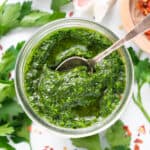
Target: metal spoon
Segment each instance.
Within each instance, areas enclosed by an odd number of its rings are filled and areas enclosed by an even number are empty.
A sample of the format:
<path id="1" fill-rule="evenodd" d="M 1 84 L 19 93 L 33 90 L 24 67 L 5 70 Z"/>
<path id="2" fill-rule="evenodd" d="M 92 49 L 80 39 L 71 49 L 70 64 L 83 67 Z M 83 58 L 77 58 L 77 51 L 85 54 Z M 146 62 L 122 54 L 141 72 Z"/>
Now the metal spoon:
<path id="1" fill-rule="evenodd" d="M 104 58 L 114 51 L 121 47 L 124 43 L 132 39 L 138 35 L 144 32 L 144 31 L 149 29 L 150 27 L 150 15 L 149 15 L 143 19 L 141 23 L 137 24 L 134 28 L 121 39 L 114 43 L 114 44 L 104 51 L 100 53 L 91 59 L 86 59 L 82 57 L 75 56 L 68 58 L 61 63 L 57 66 L 56 70 L 60 71 L 64 71 L 69 69 L 74 68 L 74 67 L 83 65 L 88 67 L 89 71 L 93 72 L 94 65 L 99 62 Z"/>

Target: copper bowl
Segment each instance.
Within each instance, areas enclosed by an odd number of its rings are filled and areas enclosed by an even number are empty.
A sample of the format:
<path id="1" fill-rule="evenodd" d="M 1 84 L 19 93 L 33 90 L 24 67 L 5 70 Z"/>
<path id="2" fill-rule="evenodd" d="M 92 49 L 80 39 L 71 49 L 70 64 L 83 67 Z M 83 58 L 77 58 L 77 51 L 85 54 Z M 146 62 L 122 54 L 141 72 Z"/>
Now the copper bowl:
<path id="1" fill-rule="evenodd" d="M 121 0 L 121 16 L 124 29 L 128 32 L 139 22 L 144 18 L 144 16 L 137 8 L 137 4 L 138 0 Z M 144 51 L 148 53 L 150 53 L 150 40 L 148 40 L 148 38 L 143 34 L 138 36 L 132 40 Z"/>

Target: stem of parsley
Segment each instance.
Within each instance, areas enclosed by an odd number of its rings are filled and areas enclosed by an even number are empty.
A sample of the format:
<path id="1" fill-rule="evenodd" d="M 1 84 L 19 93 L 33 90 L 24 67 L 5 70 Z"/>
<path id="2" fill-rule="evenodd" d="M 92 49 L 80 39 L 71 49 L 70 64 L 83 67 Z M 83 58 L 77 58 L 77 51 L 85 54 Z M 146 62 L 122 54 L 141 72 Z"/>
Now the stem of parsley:
<path id="1" fill-rule="evenodd" d="M 134 93 L 132 97 L 133 99 L 133 100 L 138 107 L 139 107 L 143 114 L 150 123 L 150 116 L 145 109 L 142 102 L 141 93 L 141 89 L 144 84 L 145 83 L 138 83 L 137 88 L 138 92 L 137 90 L 137 95 L 136 99 Z"/>
<path id="2" fill-rule="evenodd" d="M 32 146 L 30 141 L 29 144 L 30 150 L 32 150 Z"/>

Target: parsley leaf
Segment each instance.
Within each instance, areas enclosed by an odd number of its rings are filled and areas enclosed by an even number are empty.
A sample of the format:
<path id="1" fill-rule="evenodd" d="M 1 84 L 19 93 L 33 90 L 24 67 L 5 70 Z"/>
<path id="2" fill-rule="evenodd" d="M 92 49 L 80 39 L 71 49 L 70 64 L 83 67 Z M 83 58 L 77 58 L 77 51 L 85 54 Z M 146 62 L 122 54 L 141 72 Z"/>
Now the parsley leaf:
<path id="1" fill-rule="evenodd" d="M 121 121 L 117 121 L 116 123 L 107 130 L 106 131 L 106 137 L 108 142 L 111 148 L 112 147 L 124 146 L 129 147 L 130 142 L 131 138 L 132 137 L 126 136 L 125 135 L 125 131 L 123 129 L 123 123 Z"/>
<path id="2" fill-rule="evenodd" d="M 9 143 L 8 139 L 5 137 L 0 137 L 0 149 L 5 150 L 14 150 L 16 149 L 12 147 Z"/>
<path id="3" fill-rule="evenodd" d="M 98 134 L 92 136 L 81 138 L 75 139 L 71 139 L 73 145 L 77 146 L 75 147 L 79 147 L 86 148 L 88 150 L 101 150 L 100 139 Z"/>
<path id="4" fill-rule="evenodd" d="M 21 7 L 21 9 L 19 19 L 21 19 L 25 16 L 31 13 L 32 11 L 32 7 L 31 9 L 32 3 L 31 1 L 24 1 Z"/>
<path id="5" fill-rule="evenodd" d="M 0 6 L 0 12 L 4 10 L 3 9 L 6 4 L 8 0 L 4 0 L 4 1 Z"/>
<path id="6" fill-rule="evenodd" d="M 143 60 L 140 60 L 138 64 L 136 65 L 135 66 L 135 77 L 137 81 L 139 84 L 150 83 L 150 60 L 147 58 Z"/>
<path id="7" fill-rule="evenodd" d="M 136 54 L 135 53 L 133 49 L 134 48 L 129 48 L 129 51 L 131 55 L 132 59 L 134 63 L 135 78 L 137 83 L 137 95 L 135 95 L 134 93 L 132 97 L 134 102 L 139 108 L 147 120 L 150 122 L 150 114 L 148 114 L 148 113 L 145 109 L 143 104 L 141 94 L 141 90 L 144 84 L 146 83 L 150 84 L 150 59 L 148 58 L 143 59 L 145 60 L 140 60 Z"/>
<path id="8" fill-rule="evenodd" d="M 65 17 L 65 13 L 61 12 L 55 12 L 52 14 L 50 14 L 46 12 L 35 11 L 31 13 L 23 18 L 20 23 L 20 26 L 24 27 L 33 26 L 39 26 L 47 23 L 54 20 Z"/>
<path id="9" fill-rule="evenodd" d="M 9 144 L 9 140 L 7 139 L 7 135 L 9 135 L 9 138 L 15 142 L 16 143 L 22 142 L 25 141 L 29 143 L 30 135 L 30 134 L 27 129 L 30 124 L 31 126 L 31 121 L 22 110 L 21 108 L 16 101 L 16 98 L 14 86 L 14 82 L 9 80 L 8 79 L 8 73 L 12 70 L 14 69 L 15 64 L 18 53 L 22 47 L 24 43 L 25 42 L 19 42 L 16 47 L 12 46 L 5 52 L 1 60 L 0 61 L 0 71 L 1 69 L 0 76 L 0 107 L 0 136 L 2 136 L 2 135 L 5 136 L 1 141 L 1 137 L 0 138 L 0 148 L 2 148 L 8 150 L 13 150 L 13 149 Z"/>
<path id="10" fill-rule="evenodd" d="M 10 122 L 11 127 L 12 125 L 14 129 L 14 133 L 11 135 L 11 139 L 16 143 L 20 142 L 25 141 L 29 143 L 30 139 L 30 131 L 29 133 L 28 128 L 31 124 L 31 120 L 27 117 L 25 113 L 22 113 L 18 115 L 19 116 L 14 117 L 11 123 Z"/>
<path id="11" fill-rule="evenodd" d="M 10 97 L 14 97 L 15 95 L 15 93 L 13 81 L 4 81 L 0 80 L 0 103 L 6 99 L 6 98 Z"/>
<path id="12" fill-rule="evenodd" d="M 134 64 L 135 74 L 135 78 L 136 80 L 139 84 L 150 83 L 150 59 L 148 58 L 143 59 L 145 60 L 140 60 L 131 46 L 130 48 L 129 46 L 128 50 L 131 56 L 132 60 Z"/>
<path id="13" fill-rule="evenodd" d="M 135 52 L 134 51 L 132 47 L 129 47 L 128 50 L 132 59 L 134 65 L 138 64 L 140 60 L 139 59 Z"/>
<path id="14" fill-rule="evenodd" d="M 2 5 L 0 12 L 0 35 L 2 35 L 6 33 L 11 29 L 17 26 L 18 26 L 19 21 L 18 20 L 19 15 L 20 17 L 20 12 L 21 8 L 20 3 L 16 3 L 14 4 L 9 4 L 5 5 L 7 4 Z"/>
<path id="15" fill-rule="evenodd" d="M 51 8 L 55 11 L 60 11 L 60 8 L 64 5 L 72 1 L 70 0 L 52 0 Z"/>
<path id="16" fill-rule="evenodd" d="M 125 146 L 115 146 L 117 147 L 113 147 L 109 149 L 109 148 L 104 149 L 106 150 L 129 150 L 131 149 Z"/>
<path id="17" fill-rule="evenodd" d="M 11 126 L 10 128 L 8 124 L 4 124 L 6 125 L 1 125 L 0 128 L 0 136 L 5 136 L 12 133 L 13 131 L 14 133 L 14 130 Z"/>
<path id="18" fill-rule="evenodd" d="M 88 150 L 103 150 L 103 147 L 106 150 L 130 150 L 129 146 L 130 146 L 131 137 L 129 137 L 125 136 L 125 132 L 123 128 L 123 122 L 120 120 L 119 120 L 112 126 L 103 133 L 104 134 L 100 139 L 99 134 L 98 134 L 88 137 L 75 139 L 71 139 L 73 145 L 77 147 L 86 148 Z M 105 138 L 107 145 L 105 144 L 103 144 L 103 139 L 101 138 Z M 109 148 L 106 148 L 105 147 L 107 147 L 109 144 Z"/>
<path id="19" fill-rule="evenodd" d="M 17 103 L 17 102 L 11 99 L 9 99 L 7 98 L 2 104 L 2 108 L 0 110 L 0 120 L 7 121 L 9 122 L 10 121 L 14 118 L 12 117 L 19 115 L 19 113 L 22 113 L 22 109 L 21 108 Z"/>
<path id="20" fill-rule="evenodd" d="M 65 13 L 58 11 L 54 11 L 54 13 L 50 13 L 37 10 L 33 10 L 31 6 L 32 6 L 32 2 L 30 1 L 26 1 L 22 3 L 24 4 L 18 3 L 8 4 L 7 5 L 5 1 L 0 7 L 0 36 L 4 35 L 12 29 L 18 27 L 26 27 L 39 26 L 44 25 L 44 24 L 49 22 L 60 18 L 64 18 L 65 17 Z"/>
<path id="21" fill-rule="evenodd" d="M 16 47 L 12 46 L 9 48 L 7 50 L 2 57 L 0 63 L 0 79 L 3 80 L 9 79 L 9 75 L 10 71 L 12 71 L 14 69 L 16 61 L 16 59 L 20 50 L 24 44 L 25 42 L 23 41 L 21 42 L 19 42 Z"/>

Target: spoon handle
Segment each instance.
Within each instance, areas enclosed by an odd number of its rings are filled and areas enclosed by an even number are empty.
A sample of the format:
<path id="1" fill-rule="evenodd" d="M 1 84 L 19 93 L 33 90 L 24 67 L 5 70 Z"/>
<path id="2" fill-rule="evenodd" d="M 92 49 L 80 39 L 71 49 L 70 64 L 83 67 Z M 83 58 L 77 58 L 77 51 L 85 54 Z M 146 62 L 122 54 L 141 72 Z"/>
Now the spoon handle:
<path id="1" fill-rule="evenodd" d="M 128 33 L 121 39 L 117 41 L 110 47 L 104 51 L 95 56 L 92 60 L 92 61 L 96 63 L 97 62 L 98 62 L 103 59 L 103 58 L 107 56 L 114 51 L 119 48 L 126 42 L 132 39 L 138 35 L 144 32 L 144 31 L 149 29 L 150 27 L 150 15 L 149 15 L 143 19 L 142 22 L 141 22 L 138 24 Z"/>

